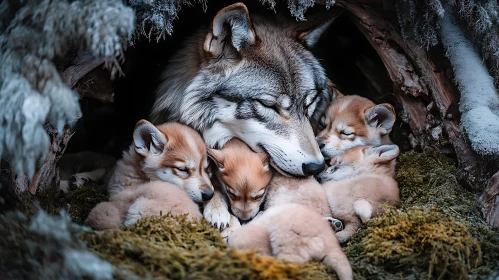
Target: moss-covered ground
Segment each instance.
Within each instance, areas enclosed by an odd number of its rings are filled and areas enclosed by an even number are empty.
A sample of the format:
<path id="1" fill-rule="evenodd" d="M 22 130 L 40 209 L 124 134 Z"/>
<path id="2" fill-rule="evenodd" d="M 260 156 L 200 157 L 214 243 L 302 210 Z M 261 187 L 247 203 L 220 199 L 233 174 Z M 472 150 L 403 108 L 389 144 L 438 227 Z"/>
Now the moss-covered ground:
<path id="1" fill-rule="evenodd" d="M 362 227 L 344 247 L 353 267 L 356 279 L 486 279 L 499 272 L 499 232 L 489 228 L 482 220 L 476 194 L 468 192 L 458 183 L 454 175 L 455 167 L 452 161 L 437 152 L 416 153 L 408 152 L 399 157 L 397 165 L 397 179 L 401 191 L 402 207 L 398 209 L 388 208 L 385 215 L 371 220 Z M 125 230 L 111 230 L 100 232 L 87 232 L 81 236 L 91 250 L 117 267 L 115 278 L 120 279 L 148 278 L 157 279 L 336 279 L 333 271 L 317 263 L 296 264 L 256 255 L 250 252 L 236 252 L 227 248 L 221 238 L 220 234 L 204 221 L 189 222 L 182 216 L 165 216 L 143 220 Z M 58 197 L 53 191 L 36 195 L 41 207 L 54 214 L 61 208 L 69 209 L 69 213 L 74 222 L 81 224 L 93 206 L 107 198 L 104 189 L 97 186 L 88 186 Z M 24 197 L 27 202 L 33 197 Z"/>

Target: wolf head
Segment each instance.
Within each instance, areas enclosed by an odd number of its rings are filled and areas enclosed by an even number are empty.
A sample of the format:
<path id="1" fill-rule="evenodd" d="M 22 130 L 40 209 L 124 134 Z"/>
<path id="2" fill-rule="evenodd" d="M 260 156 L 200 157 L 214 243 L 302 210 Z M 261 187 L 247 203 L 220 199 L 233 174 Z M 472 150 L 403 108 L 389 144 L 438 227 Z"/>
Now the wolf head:
<path id="1" fill-rule="evenodd" d="M 214 190 L 207 171 L 208 166 L 206 146 L 198 132 L 185 125 L 174 123 L 168 123 L 161 125 L 155 126 L 144 119 L 137 123 L 133 136 L 133 143 L 136 153 L 142 157 L 141 164 L 141 168 L 145 175 L 150 180 L 160 180 L 174 184 L 184 189 L 191 198 L 196 202 L 207 201 L 213 196 Z"/>
<path id="2" fill-rule="evenodd" d="M 343 153 L 332 158 L 330 162 L 331 166 L 316 176 L 316 179 L 321 183 L 333 180 L 334 181 L 338 181 L 357 176 L 361 174 L 386 175 L 393 177 L 395 172 L 395 160 L 400 152 L 398 145 L 382 145 L 380 146 L 356 146 L 347 150 Z"/>
<path id="3" fill-rule="evenodd" d="M 210 29 L 193 38 L 171 63 L 164 76 L 164 81 L 158 90 L 157 99 L 152 111 L 151 118 L 156 122 L 163 121 L 167 118 L 173 118 L 191 126 L 202 133 L 209 148 L 220 148 L 229 140 L 236 137 L 242 140 L 255 151 L 269 153 L 272 164 L 281 174 L 289 176 L 307 176 L 320 172 L 325 166 L 323 157 L 315 140 L 311 122 L 315 125 L 331 99 L 327 87 L 327 78 L 324 70 L 318 61 L 306 47 L 311 45 L 318 37 L 316 32 L 324 30 L 324 20 L 312 20 L 301 23 L 268 18 L 250 17 L 246 6 L 240 2 L 221 9 L 214 18 Z"/>
<path id="4" fill-rule="evenodd" d="M 265 199 L 267 188 L 272 178 L 272 173 L 269 167 L 268 155 L 264 153 L 255 153 L 243 142 L 235 137 L 224 145 L 223 149 L 208 149 L 208 156 L 216 163 L 218 170 L 218 175 L 224 186 L 229 200 L 232 213 L 238 218 L 242 220 L 250 220 L 259 212 L 260 206 Z"/>
<path id="5" fill-rule="evenodd" d="M 391 144 L 389 136 L 396 118 L 394 107 L 387 103 L 377 105 L 368 99 L 355 95 L 349 95 L 347 96 L 338 96 L 336 100 L 329 106 L 326 113 L 321 120 L 322 124 L 325 128 L 317 134 L 317 140 L 322 153 L 325 158 L 329 159 L 352 147 L 360 145 L 372 145 L 377 146 L 383 144 Z"/>

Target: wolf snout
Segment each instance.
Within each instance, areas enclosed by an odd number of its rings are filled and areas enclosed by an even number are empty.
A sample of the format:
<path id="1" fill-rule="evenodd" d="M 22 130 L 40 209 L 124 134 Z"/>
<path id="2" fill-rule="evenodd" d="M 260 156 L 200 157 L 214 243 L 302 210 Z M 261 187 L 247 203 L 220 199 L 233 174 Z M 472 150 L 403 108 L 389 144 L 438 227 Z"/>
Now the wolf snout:
<path id="1" fill-rule="evenodd" d="M 204 201 L 208 201 L 213 197 L 214 193 L 214 191 L 212 187 L 208 186 L 204 186 L 202 187 L 201 188 L 201 192 L 202 200 Z"/>
<path id="2" fill-rule="evenodd" d="M 303 163 L 302 166 L 302 170 L 304 175 L 309 176 L 314 175 L 321 172 L 325 169 L 326 165 L 324 159 L 320 160 L 322 161 L 317 162 L 313 162 Z"/>

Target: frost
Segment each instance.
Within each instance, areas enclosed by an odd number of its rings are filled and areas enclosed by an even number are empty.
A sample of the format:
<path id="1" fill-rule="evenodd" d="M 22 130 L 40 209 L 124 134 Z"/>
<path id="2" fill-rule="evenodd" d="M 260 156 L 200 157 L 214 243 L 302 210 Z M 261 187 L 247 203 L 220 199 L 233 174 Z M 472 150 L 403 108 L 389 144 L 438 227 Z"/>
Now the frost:
<path id="1" fill-rule="evenodd" d="M 294 16 L 297 20 L 301 20 L 301 21 L 305 20 L 304 13 L 310 8 L 314 6 L 315 2 L 315 0 L 288 0 L 288 7 L 290 11 L 292 16 Z"/>
<path id="2" fill-rule="evenodd" d="M 400 0 L 395 2 L 397 15 L 401 30 L 404 39 L 411 39 L 427 49 L 432 46 L 438 44 L 438 32 L 440 21 L 446 12 L 443 8 L 443 4 L 451 5 L 456 8 L 448 11 L 454 15 L 459 22 L 464 28 L 465 33 L 470 35 L 473 42 L 485 60 L 486 64 L 494 78 L 496 86 L 499 88 L 499 4 L 497 0 Z"/>
<path id="3" fill-rule="evenodd" d="M 192 5 L 191 1 L 185 0 L 128 0 L 128 4 L 135 10 L 137 18 L 137 33 L 145 36 L 150 39 L 154 36 L 157 41 L 165 37 L 166 34 L 171 35 L 173 31 L 173 22 L 177 17 L 177 15 L 183 5 Z M 196 2 L 200 3 L 203 7 L 205 12 L 207 8 L 207 0 L 197 0 Z"/>
<path id="4" fill-rule="evenodd" d="M 115 267 L 92 253 L 88 250 L 84 242 L 80 239 L 80 235 L 89 229 L 72 222 L 68 214 L 62 210 L 59 215 L 52 216 L 40 209 L 31 219 L 21 212 L 10 212 L 0 215 L 0 260 L 0 270 L 6 279 L 112 279 L 115 272 Z"/>
<path id="5" fill-rule="evenodd" d="M 0 156 L 7 159 L 16 173 L 25 174 L 32 178 L 35 172 L 36 163 L 45 157 L 51 142 L 44 126 L 48 122 L 61 131 L 65 124 L 73 125 L 81 115 L 77 94 L 64 83 L 53 61 L 63 57 L 71 51 L 79 50 L 88 51 L 97 57 L 114 57 L 122 55 L 122 40 L 131 37 L 135 23 L 133 10 L 114 0 L 88 0 L 80 1 L 58 0 L 40 0 L 36 1 L 20 1 L 17 8 L 8 5 L 17 1 L 0 1 L 0 85 Z"/>
<path id="6" fill-rule="evenodd" d="M 465 36 L 459 26 L 454 23 L 454 17 L 449 13 L 442 18 L 440 36 L 455 74 L 455 81 L 461 93 L 461 97 L 459 109 L 461 113 L 461 125 L 466 132 L 474 149 L 481 154 L 487 155 L 494 154 L 499 154 L 499 96 L 494 86 L 492 78 L 488 72 L 479 55 L 474 49 L 472 44 Z M 448 7 L 449 12 L 453 7 Z"/>
<path id="7" fill-rule="evenodd" d="M 396 2 L 396 6 L 398 19 L 401 27 L 402 36 L 406 39 L 413 39 L 427 49 L 432 46 L 436 45 L 438 42 L 437 27 L 437 23 L 440 18 L 442 18 L 445 12 L 440 1 L 441 0 L 430 0 L 426 1 L 410 0 L 401 0 Z"/>
<path id="8" fill-rule="evenodd" d="M 87 251 L 69 249 L 64 251 L 64 263 L 66 264 L 66 268 L 70 271 L 75 275 L 88 276 L 93 276 L 92 279 L 113 279 L 114 267 L 110 263 L 103 261 L 95 255 Z"/>

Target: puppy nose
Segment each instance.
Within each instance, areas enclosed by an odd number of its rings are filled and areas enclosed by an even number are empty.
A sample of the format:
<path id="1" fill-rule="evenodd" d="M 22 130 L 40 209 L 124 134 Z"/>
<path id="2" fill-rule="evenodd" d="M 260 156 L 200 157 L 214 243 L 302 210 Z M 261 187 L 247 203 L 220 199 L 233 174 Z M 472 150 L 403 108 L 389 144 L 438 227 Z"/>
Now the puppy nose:
<path id="1" fill-rule="evenodd" d="M 321 140 L 317 140 L 318 145 L 321 150 L 325 145 L 325 143 Z"/>
<path id="2" fill-rule="evenodd" d="M 316 174 L 324 170 L 325 168 L 325 161 L 323 160 L 319 162 L 315 162 L 303 163 L 302 166 L 302 170 L 304 174 L 304 175 L 309 176 Z"/>
<path id="3" fill-rule="evenodd" d="M 211 199 L 213 197 L 214 193 L 214 191 L 210 190 L 204 190 L 200 193 L 202 194 L 202 199 L 203 201 L 207 201 Z"/>

